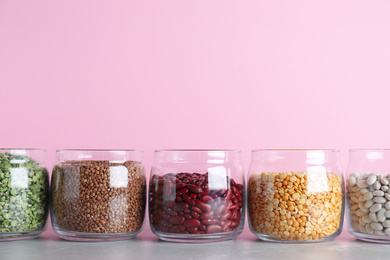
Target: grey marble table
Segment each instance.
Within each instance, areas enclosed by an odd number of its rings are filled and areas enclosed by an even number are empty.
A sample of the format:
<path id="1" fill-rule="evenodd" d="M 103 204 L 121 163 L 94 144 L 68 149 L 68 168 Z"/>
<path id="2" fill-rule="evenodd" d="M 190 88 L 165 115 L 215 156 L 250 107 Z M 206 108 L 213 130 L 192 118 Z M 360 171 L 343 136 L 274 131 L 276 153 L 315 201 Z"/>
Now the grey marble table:
<path id="1" fill-rule="evenodd" d="M 184 259 L 188 260 L 195 259 L 211 260 L 224 259 L 292 259 L 312 259 L 319 260 L 326 259 L 339 260 L 380 259 L 387 259 L 390 254 L 390 245 L 369 243 L 355 240 L 346 230 L 332 242 L 304 244 L 284 244 L 259 241 L 256 237 L 247 230 L 234 241 L 203 244 L 193 244 L 175 243 L 159 241 L 146 227 L 135 240 L 93 243 L 85 242 L 71 242 L 62 240 L 49 229 L 38 239 L 4 242 L 0 243 L 0 259 L 15 260 L 21 259 L 38 260 L 49 259 L 62 260 L 91 259 L 95 260 L 104 259 L 156 259 L 163 260 Z"/>

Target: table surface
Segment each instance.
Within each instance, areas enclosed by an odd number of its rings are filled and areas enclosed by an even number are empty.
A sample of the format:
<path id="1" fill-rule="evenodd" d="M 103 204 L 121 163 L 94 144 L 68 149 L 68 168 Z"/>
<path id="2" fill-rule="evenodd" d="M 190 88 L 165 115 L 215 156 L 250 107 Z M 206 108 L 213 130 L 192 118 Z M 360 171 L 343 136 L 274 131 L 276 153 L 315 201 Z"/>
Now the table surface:
<path id="1" fill-rule="evenodd" d="M 157 259 L 161 260 L 182 259 L 200 259 L 204 260 L 231 259 L 313 259 L 317 260 L 326 259 L 338 260 L 381 259 L 387 259 L 386 255 L 390 255 L 390 245 L 363 242 L 356 239 L 345 230 L 334 241 L 318 243 L 298 244 L 287 244 L 264 242 L 257 239 L 250 231 L 246 230 L 235 240 L 223 242 L 199 244 L 176 243 L 160 241 L 149 229 L 145 228 L 136 239 L 112 242 L 71 242 L 62 240 L 50 229 L 43 233 L 42 238 L 34 239 L 4 242 L 0 242 L 0 259 L 14 260 L 23 259 L 35 260 L 52 259 L 60 260 L 65 259 L 92 259 L 96 260 L 103 259 Z"/>

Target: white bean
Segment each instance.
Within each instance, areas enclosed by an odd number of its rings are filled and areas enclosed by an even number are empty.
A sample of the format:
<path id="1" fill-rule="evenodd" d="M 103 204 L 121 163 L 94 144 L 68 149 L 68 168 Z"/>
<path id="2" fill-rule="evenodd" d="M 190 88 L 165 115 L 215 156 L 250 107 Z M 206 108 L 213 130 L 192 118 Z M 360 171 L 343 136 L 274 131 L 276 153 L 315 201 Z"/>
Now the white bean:
<path id="1" fill-rule="evenodd" d="M 358 181 L 357 182 L 357 186 L 360 188 L 364 188 L 368 187 L 368 185 L 366 181 L 367 180 L 360 180 Z"/>
<path id="2" fill-rule="evenodd" d="M 368 192 L 366 193 L 365 193 L 363 197 L 366 201 L 370 200 L 374 197 L 373 194 L 374 193 Z"/>
<path id="3" fill-rule="evenodd" d="M 370 219 L 374 222 L 378 222 L 378 220 L 376 214 L 377 213 L 372 212 L 370 213 L 369 214 Z"/>
<path id="4" fill-rule="evenodd" d="M 379 222 L 382 222 L 386 220 L 385 214 L 386 210 L 387 209 L 381 208 L 377 213 L 377 218 Z"/>
<path id="5" fill-rule="evenodd" d="M 383 227 L 380 223 L 374 222 L 373 222 L 370 224 L 371 226 L 374 230 L 378 230 L 379 231 L 383 229 Z"/>
<path id="6" fill-rule="evenodd" d="M 370 207 L 370 212 L 375 212 L 379 211 L 382 207 L 382 205 L 380 204 L 374 204 L 374 205 Z"/>
<path id="7" fill-rule="evenodd" d="M 368 185 L 372 185 L 376 182 L 374 181 L 377 181 L 377 177 L 374 175 L 372 175 L 368 177 L 367 179 L 367 183 Z"/>
<path id="8" fill-rule="evenodd" d="M 372 194 L 377 197 L 382 197 L 386 194 L 381 190 L 375 190 Z"/>
<path id="9" fill-rule="evenodd" d="M 381 203 L 379 204 L 384 203 L 385 203 L 388 201 L 383 197 L 374 197 L 373 201 L 377 203 Z"/>
<path id="10" fill-rule="evenodd" d="M 388 228 L 390 228 L 390 220 L 386 220 L 382 222 L 383 227 Z"/>

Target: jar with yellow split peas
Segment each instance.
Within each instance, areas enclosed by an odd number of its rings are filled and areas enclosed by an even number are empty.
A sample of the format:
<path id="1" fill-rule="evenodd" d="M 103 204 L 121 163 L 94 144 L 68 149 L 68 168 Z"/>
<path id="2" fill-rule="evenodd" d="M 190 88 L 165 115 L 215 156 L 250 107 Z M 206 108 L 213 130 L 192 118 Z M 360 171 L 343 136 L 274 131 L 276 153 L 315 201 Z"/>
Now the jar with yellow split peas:
<path id="1" fill-rule="evenodd" d="M 344 183 L 339 158 L 339 151 L 333 150 L 275 149 L 267 149 L 265 150 L 253 150 L 248 180 L 248 215 L 250 229 L 259 239 L 272 242 L 293 243 L 331 241 L 342 232 L 344 206 Z"/>

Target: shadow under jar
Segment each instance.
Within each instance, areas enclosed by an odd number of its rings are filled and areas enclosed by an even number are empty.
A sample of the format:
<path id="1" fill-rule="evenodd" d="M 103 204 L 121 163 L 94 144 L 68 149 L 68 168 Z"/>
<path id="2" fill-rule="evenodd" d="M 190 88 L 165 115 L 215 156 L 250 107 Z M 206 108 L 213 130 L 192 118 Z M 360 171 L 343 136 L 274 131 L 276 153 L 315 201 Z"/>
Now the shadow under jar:
<path id="1" fill-rule="evenodd" d="M 0 241 L 25 239 L 38 237 L 44 231 L 48 214 L 49 194 L 48 172 L 45 167 L 46 161 L 46 151 L 38 149 L 0 149 Z"/>
<path id="2" fill-rule="evenodd" d="M 144 167 L 142 161 L 142 151 L 124 150 L 119 151 L 113 150 L 57 150 L 57 163 L 53 169 L 51 190 L 52 196 L 51 211 L 53 230 L 60 235 L 63 239 L 79 241 L 104 241 L 128 239 L 133 238 L 141 231 L 144 219 L 146 198 L 146 183 Z"/>
<path id="3" fill-rule="evenodd" d="M 370 242 L 383 243 L 390 243 L 390 154 L 390 150 L 370 149 L 353 149 L 349 151 L 349 162 L 346 175 L 347 183 L 347 223 L 348 231 L 358 239 Z"/>
<path id="4" fill-rule="evenodd" d="M 149 217 L 152 231 L 162 240 L 177 242 L 213 242 L 233 239 L 243 232 L 245 213 L 244 171 L 241 164 L 240 151 L 234 150 L 156 150 L 155 159 L 151 172 L 149 202 Z"/>
<path id="5" fill-rule="evenodd" d="M 339 152 L 334 150 L 253 150 L 252 155 L 252 160 L 249 172 L 248 189 L 248 203 L 249 225 L 251 230 L 259 239 L 273 242 L 294 243 L 328 241 L 333 239 L 341 233 L 343 220 L 344 205 L 343 201 L 344 195 L 343 177 L 339 161 Z"/>

